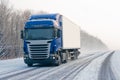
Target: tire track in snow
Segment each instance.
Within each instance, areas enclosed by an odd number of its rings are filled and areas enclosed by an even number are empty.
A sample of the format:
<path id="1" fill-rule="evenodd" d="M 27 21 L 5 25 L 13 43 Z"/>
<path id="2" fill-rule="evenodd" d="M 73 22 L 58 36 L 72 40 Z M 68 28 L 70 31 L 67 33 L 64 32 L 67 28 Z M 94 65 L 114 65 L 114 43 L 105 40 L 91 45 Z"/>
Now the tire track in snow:
<path id="1" fill-rule="evenodd" d="M 39 74 L 30 78 L 26 79 L 29 80 L 73 80 L 74 78 L 77 74 L 78 73 L 90 64 L 91 62 L 92 61 L 98 57 L 99 57 L 105 54 L 106 52 L 99 54 L 88 57 L 85 57 L 87 58 L 80 60 L 82 59 L 79 59 L 75 61 L 74 62 L 73 60 L 74 64 L 72 63 L 71 62 L 69 66 L 69 64 L 65 64 L 66 66 L 61 67 L 63 66 L 59 66 L 59 69 L 56 69 L 43 74 Z"/>
<path id="2" fill-rule="evenodd" d="M 104 52 L 103 54 L 101 53 L 102 54 L 97 54 L 84 57 L 81 58 L 77 60 L 68 62 L 68 63 L 60 65 L 61 66 L 55 67 L 47 67 L 43 68 L 45 67 L 40 68 L 42 67 L 37 67 L 27 68 L 23 70 L 20 70 L 15 72 L 11 72 L 11 73 L 0 76 L 0 80 L 27 80 L 25 79 L 30 80 L 57 80 L 55 79 L 60 80 L 65 80 L 63 79 L 68 80 L 72 80 L 75 76 L 76 75 L 88 65 L 91 63 L 91 59 L 97 58 L 98 57 L 104 55 Z M 82 63 L 83 62 L 85 63 Z M 62 75 L 59 75 L 60 74 Z M 55 78 L 56 77 L 58 78 Z"/>
<path id="3" fill-rule="evenodd" d="M 98 80 L 116 80 L 116 78 L 113 71 L 111 67 L 111 60 L 110 62 L 112 55 L 116 52 L 114 51 L 110 53 L 106 58 L 102 64 L 98 77 Z"/>
<path id="4" fill-rule="evenodd" d="M 9 78 L 11 80 L 24 80 L 32 76 L 34 76 L 41 73 L 49 70 L 50 68 L 51 70 L 51 67 L 47 67 L 43 68 L 39 67 L 41 68 L 36 68 L 35 70 L 24 73 L 17 75 L 14 76 Z"/>
<path id="5" fill-rule="evenodd" d="M 29 72 L 37 69 L 38 68 L 27 68 L 25 69 L 13 72 L 6 74 L 0 75 L 0 80 L 6 80 L 10 78 L 11 77 L 22 74 L 23 73 Z"/>
<path id="6" fill-rule="evenodd" d="M 97 58 L 102 56 L 106 53 L 108 52 L 105 52 L 101 54 L 89 59 L 85 62 L 81 64 L 79 64 L 77 68 L 71 72 L 64 76 L 60 79 L 58 80 L 73 80 L 76 76 L 76 75 L 80 73 L 80 71 L 81 71 L 88 66 L 91 62 Z"/>

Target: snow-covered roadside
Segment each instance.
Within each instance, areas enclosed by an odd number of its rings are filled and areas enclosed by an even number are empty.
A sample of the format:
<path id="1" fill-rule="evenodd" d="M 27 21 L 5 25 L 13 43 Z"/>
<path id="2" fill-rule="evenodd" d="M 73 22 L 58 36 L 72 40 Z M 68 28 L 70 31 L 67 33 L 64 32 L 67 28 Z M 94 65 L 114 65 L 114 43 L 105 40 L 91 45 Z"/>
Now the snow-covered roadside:
<path id="1" fill-rule="evenodd" d="M 15 71 L 22 70 L 30 67 L 26 67 L 28 66 L 24 63 L 23 58 L 18 58 L 16 59 L 2 60 L 0 60 L 0 75 L 4 74 Z M 92 54 L 83 54 L 83 53 L 79 56 L 81 57 L 85 57 L 90 55 Z"/>
<path id="2" fill-rule="evenodd" d="M 116 80 L 120 80 L 120 51 L 115 51 L 115 52 L 112 57 L 111 59 L 111 63 L 112 69 L 115 75 L 116 79 Z"/>
<path id="3" fill-rule="evenodd" d="M 73 79 L 75 80 L 98 80 L 98 76 L 101 65 L 104 60 L 108 55 L 110 53 L 106 53 L 106 54 L 100 57 L 99 57 L 93 61 L 83 70 Z"/>
<path id="4" fill-rule="evenodd" d="M 110 50 L 108 53 L 104 51 L 105 52 L 101 52 L 99 51 L 97 52 L 85 54 L 81 54 L 80 56 L 81 60 L 83 58 L 89 57 L 93 55 L 97 55 L 96 56 L 100 54 L 105 54 L 101 56 L 96 58 L 97 59 L 95 59 L 86 67 L 81 71 L 80 71 L 78 75 L 75 76 L 74 80 L 98 80 L 99 71 L 102 63 L 106 57 L 110 54 Z M 8 75 L 5 73 L 16 71 L 18 72 L 19 69 L 22 73 L 22 70 L 26 70 L 30 69 L 30 67 L 26 67 L 28 66 L 24 63 L 23 58 L 17 58 L 19 59 L 4 60 L 0 61 L 0 70 L 1 68 L 0 72 L 0 76 L 5 76 L 1 74 L 5 74 Z M 116 68 L 116 66 L 118 66 L 120 66 L 120 64 L 118 65 L 117 63 L 119 63 L 120 59 L 119 61 L 120 54 L 118 55 L 119 54 L 115 54 L 113 58 L 112 56 L 113 60 L 113 61 L 116 61 L 116 64 L 117 65 L 112 67 Z M 60 69 L 64 67 L 68 66 L 70 65 L 62 64 L 64 65 L 59 66 L 59 70 Z M 116 59 L 116 55 L 118 57 L 117 60 L 117 61 L 115 60 L 114 59 Z M 120 72 L 120 68 L 118 67 L 119 68 L 119 72 L 118 70 L 117 74 Z M 40 68 L 40 70 L 43 70 L 43 68 Z M 120 51 L 118 52 L 115 53 L 120 53 Z M 77 60 L 74 62 L 78 61 L 80 60 Z M 31 76 L 31 72 L 30 70 L 30 74 Z M 112 61 L 113 65 L 114 65 L 114 64 Z M 118 75 L 116 76 L 120 76 L 120 75 Z M 34 68 L 36 67 L 31 67 Z M 53 68 L 52 66 L 51 69 Z M 34 69 L 33 72 L 35 71 Z M 120 80 L 120 78 L 118 79 L 119 80 Z M 60 66 L 64 66 L 62 67 Z M 36 71 L 35 73 L 37 73 Z"/>
<path id="5" fill-rule="evenodd" d="M 93 50 L 89 51 L 85 50 L 87 51 L 79 51 L 82 53 L 77 57 L 79 58 L 91 55 L 95 54 L 99 54 L 100 52 L 100 54 L 108 51 L 106 50 L 101 51 L 99 50 Z"/>
<path id="6" fill-rule="evenodd" d="M 13 71 L 20 70 L 28 67 L 24 64 L 23 58 L 19 58 L 15 59 L 3 60 L 0 61 L 0 75 L 4 73 L 7 73 Z"/>
<path id="7" fill-rule="evenodd" d="M 10 72 L 13 72 L 14 71 L 22 70 L 30 67 L 27 67 L 27 65 L 24 63 L 23 58 L 17 58 L 17 59 L 2 60 L 0 61 L 0 75 L 5 74 Z M 80 56 L 79 56 L 81 58 L 81 57 L 86 57 L 88 56 L 96 53 L 88 53 L 88 54 L 84 54 L 82 53 L 80 54 Z M 97 52 L 96 52 L 97 53 Z"/>

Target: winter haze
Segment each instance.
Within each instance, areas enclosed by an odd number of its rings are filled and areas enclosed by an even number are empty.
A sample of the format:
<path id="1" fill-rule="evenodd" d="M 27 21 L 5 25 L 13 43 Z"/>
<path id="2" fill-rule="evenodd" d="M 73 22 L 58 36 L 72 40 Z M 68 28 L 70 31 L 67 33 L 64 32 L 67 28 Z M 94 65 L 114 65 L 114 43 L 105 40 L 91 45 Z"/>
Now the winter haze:
<path id="1" fill-rule="evenodd" d="M 0 5 L 0 17 L 1 15 L 0 22 L 0 59 L 5 59 L 12 58 L 21 57 L 23 52 L 22 50 L 23 50 L 22 40 L 20 38 L 20 30 L 22 30 L 24 26 L 24 24 L 29 17 L 29 16 L 33 14 L 33 12 L 32 11 L 27 9 L 28 10 L 18 10 L 20 9 L 15 10 L 15 9 L 9 6 L 10 4 L 4 0 L 1 0 Z M 90 35 L 84 31 L 81 30 L 81 43 L 82 49 L 83 51 L 100 50 L 106 49 L 107 47 L 101 40 L 97 38 Z M 39 11 L 35 13 L 41 14 L 41 11 Z"/>
<path id="2" fill-rule="evenodd" d="M 84 1 L 79 0 L 81 1 L 72 0 L 68 2 L 66 0 L 66 2 L 62 0 L 53 1 L 47 0 L 23 0 L 10 0 L 8 3 L 8 0 L 0 0 L 0 80 L 120 80 L 120 62 L 119 64 L 120 58 L 120 50 L 110 50 L 112 49 L 119 49 L 120 45 L 119 40 L 120 37 L 118 36 L 119 32 L 119 11 L 117 11 L 117 10 L 119 6 L 115 3 L 119 3 L 116 0 L 112 1 L 103 0 L 99 1 L 93 1 L 95 0 L 88 1 L 84 0 Z M 75 27 L 70 29 L 71 22 L 68 24 L 69 30 L 67 27 L 65 31 L 69 31 L 71 33 L 75 33 L 71 31 L 73 30 L 77 34 L 72 35 L 68 33 L 67 39 L 69 35 L 71 36 L 66 42 L 66 44 L 70 40 L 75 39 L 73 36 L 75 35 L 76 38 L 80 38 L 81 45 L 80 49 L 75 49 L 77 48 L 71 49 L 62 49 L 60 48 L 56 51 L 54 51 L 57 47 L 57 39 L 61 39 L 58 35 L 54 36 L 54 41 L 51 40 L 53 39 L 41 40 L 42 38 L 41 36 L 40 41 L 35 39 L 36 40 L 30 40 L 23 37 L 23 39 L 27 39 L 26 40 L 27 45 L 23 44 L 23 40 L 19 37 L 22 37 L 22 34 L 20 34 L 25 26 L 25 22 L 27 22 L 31 15 L 36 14 L 44 14 L 46 13 L 58 13 L 62 14 L 77 24 L 81 27 L 81 31 L 77 33 L 77 29 L 79 28 L 79 27 L 74 30 L 74 29 Z M 38 56 L 35 57 L 37 58 L 32 57 L 33 54 Z M 40 20 L 31 20 L 31 21 L 35 22 Z M 43 55 L 48 55 L 44 58 Z M 39 61 L 35 64 L 34 61 Z M 60 42 L 60 40 L 58 40 L 58 45 Z M 54 31 L 54 33 L 55 33 L 59 31 Z M 65 21 L 62 20 L 64 24 Z M 49 49 L 53 49 L 53 52 L 51 50 Z M 71 42 L 69 43 L 73 43 L 75 42 Z M 52 45 L 52 43 L 56 43 Z M 62 28 L 61 33 L 63 30 Z M 77 45 L 80 44 L 79 42 Z M 82 53 L 79 55 L 77 54 Z M 55 20 L 56 21 L 59 19 Z M 29 41 L 34 41 L 32 42 Z"/>
<path id="3" fill-rule="evenodd" d="M 66 0 L 37 0 L 39 1 L 31 0 L 10 0 L 10 4 L 11 2 L 14 6 L 14 8 L 23 10 L 26 9 L 31 9 L 37 11 L 42 10 L 53 13 L 55 12 L 63 14 L 65 16 L 66 16 L 71 19 L 76 23 L 81 26 L 81 28 L 85 30 L 87 32 L 99 38 L 103 41 L 112 49 L 119 49 L 120 45 L 119 40 L 120 42 L 120 35 L 119 37 L 120 31 L 120 22 L 119 24 L 120 18 L 120 9 L 119 11 L 120 5 L 119 6 L 120 1 L 118 0 L 68 0 L 70 1 Z"/>

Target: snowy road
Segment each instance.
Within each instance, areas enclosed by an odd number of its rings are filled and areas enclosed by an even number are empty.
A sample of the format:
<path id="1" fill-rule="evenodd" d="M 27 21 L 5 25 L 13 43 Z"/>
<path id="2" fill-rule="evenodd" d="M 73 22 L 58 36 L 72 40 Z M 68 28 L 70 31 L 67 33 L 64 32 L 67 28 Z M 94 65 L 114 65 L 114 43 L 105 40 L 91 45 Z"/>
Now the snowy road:
<path id="1" fill-rule="evenodd" d="M 67 62 L 69 63 L 63 64 L 57 67 L 51 66 L 44 66 L 36 65 L 33 67 L 28 67 L 24 64 L 22 59 L 18 59 L 10 60 L 0 61 L 0 80 L 120 80 L 120 62 L 119 64 L 120 58 L 120 51 L 108 51 L 106 52 L 97 52 L 89 54 L 83 55 L 80 56 L 78 60 L 71 61 Z"/>
<path id="2" fill-rule="evenodd" d="M 112 56 L 114 53 L 113 51 L 112 53 L 108 55 L 102 64 L 99 74 L 98 80 L 116 80 L 116 79 L 111 66 L 111 61 L 110 61 Z"/>

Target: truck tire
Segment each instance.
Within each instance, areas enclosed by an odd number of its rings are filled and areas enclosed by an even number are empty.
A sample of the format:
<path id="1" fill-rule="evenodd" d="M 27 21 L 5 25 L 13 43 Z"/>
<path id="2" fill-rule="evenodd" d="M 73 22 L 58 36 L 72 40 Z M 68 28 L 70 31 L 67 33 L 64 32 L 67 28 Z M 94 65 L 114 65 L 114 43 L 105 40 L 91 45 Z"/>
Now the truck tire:
<path id="1" fill-rule="evenodd" d="M 66 57 L 64 61 L 64 63 L 67 63 L 68 61 L 68 54 L 66 52 Z"/>
<path id="2" fill-rule="evenodd" d="M 77 60 L 80 53 L 79 51 L 76 51 L 75 57 Z"/>
<path id="3" fill-rule="evenodd" d="M 75 55 L 75 59 L 78 59 L 78 53 L 76 51 Z"/>
<path id="4" fill-rule="evenodd" d="M 74 60 L 76 58 L 72 57 L 71 56 L 71 60 Z"/>
<path id="5" fill-rule="evenodd" d="M 59 55 L 57 59 L 56 57 L 55 66 L 59 66 L 61 63 L 61 57 Z"/>
<path id="6" fill-rule="evenodd" d="M 30 63 L 26 65 L 29 67 L 32 67 L 33 65 L 34 64 Z"/>
<path id="7" fill-rule="evenodd" d="M 78 51 L 74 51 L 74 54 L 71 58 L 71 60 L 74 60 L 78 59 L 79 53 Z"/>
<path id="8" fill-rule="evenodd" d="M 71 60 L 73 60 L 77 59 L 76 54 L 74 54 L 71 58 Z"/>

